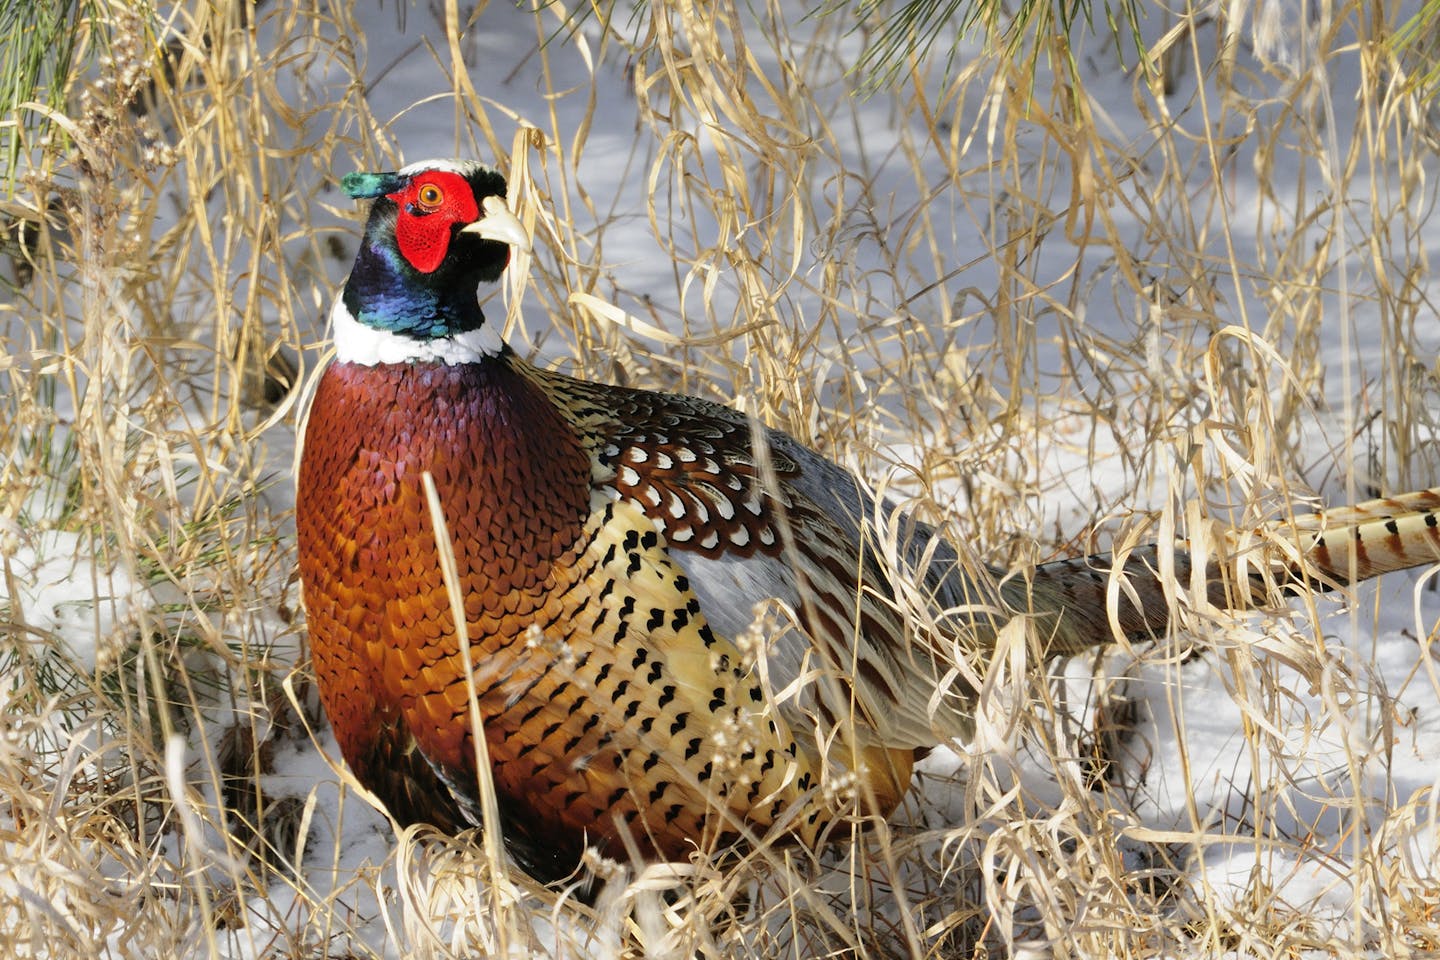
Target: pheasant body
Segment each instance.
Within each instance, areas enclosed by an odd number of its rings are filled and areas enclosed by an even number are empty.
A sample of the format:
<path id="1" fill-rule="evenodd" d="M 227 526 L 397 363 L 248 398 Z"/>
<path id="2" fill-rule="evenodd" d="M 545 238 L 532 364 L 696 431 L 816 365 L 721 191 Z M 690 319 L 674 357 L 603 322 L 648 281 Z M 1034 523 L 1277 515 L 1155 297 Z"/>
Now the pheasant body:
<path id="1" fill-rule="evenodd" d="M 479 164 L 432 163 L 345 178 L 351 196 L 375 200 L 357 264 L 333 313 L 338 359 L 321 374 L 306 427 L 295 508 L 301 573 L 318 688 L 347 764 L 400 823 L 427 821 L 450 832 L 481 822 L 477 732 L 481 731 L 508 846 L 525 870 L 547 882 L 570 875 L 588 845 L 609 856 L 677 859 L 763 836 L 817 845 L 858 817 L 888 815 L 904 795 L 916 753 L 968 731 L 974 690 L 955 676 L 955 649 L 982 661 L 1000 626 L 1016 614 L 1032 617 L 1043 657 L 1165 628 L 1170 609 L 1158 579 L 1159 549 L 1041 565 L 1028 580 L 967 575 L 952 544 L 869 494 L 852 475 L 785 435 L 704 400 L 589 383 L 539 369 L 517 357 L 485 323 L 474 289 L 499 277 L 520 230 L 499 201 L 505 181 Z M 1207 600 L 1221 606 L 1265 600 L 1272 578 L 1290 586 L 1331 585 L 1440 557 L 1439 493 L 1430 492 L 1301 522 L 1295 556 L 1271 571 L 1213 564 L 1205 573 Z M 439 543 L 423 478 L 430 475 L 449 542 Z M 1186 554 L 1174 554 L 1174 579 L 1191 580 Z M 921 596 L 928 614 L 918 617 L 898 597 Z M 463 604 L 463 630 L 452 616 L 451 585 Z M 442 575 L 444 553 L 454 555 L 455 584 Z"/>
<path id="2" fill-rule="evenodd" d="M 737 460 L 748 445 L 748 425 L 734 414 L 694 400 L 590 385 L 538 370 L 507 353 L 468 364 L 332 365 L 320 379 L 308 427 L 296 509 L 318 686 L 343 751 L 360 780 L 376 790 L 399 820 L 429 820 L 453 829 L 479 819 L 469 713 L 472 684 L 511 847 L 531 872 L 552 880 L 570 873 L 587 841 L 613 857 L 626 855 L 621 829 L 644 854 L 675 859 L 775 826 L 812 844 L 846 806 L 818 802 L 824 771 L 812 723 L 808 742 L 790 728 L 805 718 L 772 709 L 751 664 L 728 637 L 713 632 L 678 554 L 714 557 L 723 545 L 777 556 L 782 544 L 770 498 Z M 420 476 L 433 476 L 466 601 L 469 679 L 452 618 Z M 886 813 L 897 803 L 909 777 L 911 751 L 858 743 L 871 806 Z"/>

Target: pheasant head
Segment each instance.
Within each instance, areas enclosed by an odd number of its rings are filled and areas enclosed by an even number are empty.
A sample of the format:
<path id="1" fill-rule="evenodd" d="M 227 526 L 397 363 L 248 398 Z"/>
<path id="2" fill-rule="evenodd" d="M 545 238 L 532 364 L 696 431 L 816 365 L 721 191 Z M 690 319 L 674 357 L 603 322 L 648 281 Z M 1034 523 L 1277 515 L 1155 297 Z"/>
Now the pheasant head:
<path id="1" fill-rule="evenodd" d="M 368 363 L 437 359 L 455 361 L 498 352 L 502 345 L 497 331 L 488 329 L 475 292 L 479 284 L 497 281 L 509 261 L 509 245 L 528 247 L 528 236 L 504 202 L 506 179 L 494 169 L 475 162 L 432 160 L 411 164 L 396 172 L 347 174 L 341 184 L 350 198 L 374 200 L 353 270 L 333 313 L 338 358 L 345 361 Z"/>

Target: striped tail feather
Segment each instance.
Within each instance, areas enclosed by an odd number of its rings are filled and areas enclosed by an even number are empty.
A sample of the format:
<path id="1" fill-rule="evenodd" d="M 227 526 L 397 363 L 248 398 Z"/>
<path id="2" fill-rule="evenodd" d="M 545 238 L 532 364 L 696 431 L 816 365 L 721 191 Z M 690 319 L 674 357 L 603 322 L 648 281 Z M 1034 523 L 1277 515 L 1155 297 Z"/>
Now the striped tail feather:
<path id="1" fill-rule="evenodd" d="M 1243 609 L 1271 603 L 1280 596 L 1341 588 L 1385 573 L 1440 562 L 1440 487 L 1270 522 L 1257 530 L 1228 530 L 1221 538 L 1222 557 L 1208 559 L 1205 577 L 1208 602 L 1223 609 Z M 1099 554 L 1038 565 L 1025 584 L 1012 579 L 1001 587 L 1012 607 L 1034 613 L 1049 656 L 1071 655 L 1117 638 L 1142 639 L 1161 635 L 1167 630 L 1173 606 L 1161 577 L 1167 566 L 1172 572 L 1167 579 L 1179 589 L 1191 586 L 1193 568 L 1189 544 L 1181 542 L 1164 558 L 1157 543 L 1129 550 L 1117 572 L 1113 554 Z M 1182 603 L 1184 596 L 1171 589 L 1168 593 Z"/>
<path id="2" fill-rule="evenodd" d="M 1293 531 L 1305 564 L 1335 585 L 1343 586 L 1391 572 L 1440 561 L 1440 487 L 1319 512 L 1276 524 L 1281 533 Z"/>

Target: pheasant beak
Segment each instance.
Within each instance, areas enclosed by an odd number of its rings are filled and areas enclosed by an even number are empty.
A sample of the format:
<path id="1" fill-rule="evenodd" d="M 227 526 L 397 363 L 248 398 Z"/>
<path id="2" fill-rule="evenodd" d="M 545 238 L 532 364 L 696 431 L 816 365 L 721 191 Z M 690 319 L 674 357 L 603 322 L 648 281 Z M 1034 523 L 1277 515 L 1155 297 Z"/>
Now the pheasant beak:
<path id="1" fill-rule="evenodd" d="M 483 239 L 505 243 L 515 247 L 518 251 L 528 253 L 532 250 L 531 240 L 520 221 L 506 205 L 501 197 L 492 195 L 484 198 L 482 202 L 483 214 L 480 219 L 461 228 L 461 232 L 475 233 Z"/>

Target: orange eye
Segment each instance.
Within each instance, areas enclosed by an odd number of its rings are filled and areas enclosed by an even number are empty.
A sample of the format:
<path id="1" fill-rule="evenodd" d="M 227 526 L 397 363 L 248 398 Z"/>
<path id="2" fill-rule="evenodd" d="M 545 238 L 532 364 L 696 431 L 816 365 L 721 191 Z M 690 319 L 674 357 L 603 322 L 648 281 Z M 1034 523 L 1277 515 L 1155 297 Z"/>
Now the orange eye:
<path id="1" fill-rule="evenodd" d="M 418 202 L 423 209 L 432 210 L 440 207 L 444 199 L 444 194 L 440 187 L 433 183 L 422 184 L 416 195 Z"/>

